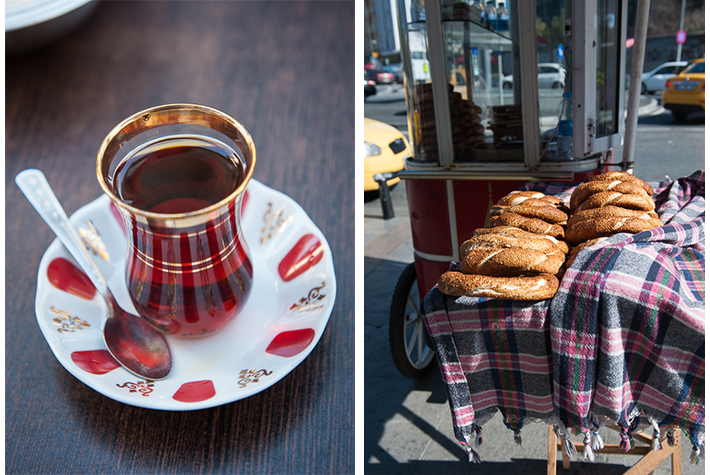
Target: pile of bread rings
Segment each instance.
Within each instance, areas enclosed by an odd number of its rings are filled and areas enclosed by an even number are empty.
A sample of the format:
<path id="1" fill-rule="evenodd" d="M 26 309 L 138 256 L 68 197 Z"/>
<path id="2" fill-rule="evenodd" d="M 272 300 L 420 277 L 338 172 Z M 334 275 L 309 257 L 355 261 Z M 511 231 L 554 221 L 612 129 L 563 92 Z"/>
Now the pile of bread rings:
<path id="1" fill-rule="evenodd" d="M 491 228 L 478 229 L 460 247 L 461 270 L 446 272 L 439 279 L 439 288 L 442 293 L 455 296 L 488 297 L 522 300 L 541 300 L 551 298 L 555 293 L 559 284 L 557 275 L 563 267 L 568 247 L 564 241 L 564 230 L 568 217 L 568 209 L 559 198 L 532 191 L 515 191 L 500 199 L 491 209 Z"/>
<path id="2" fill-rule="evenodd" d="M 453 84 L 448 84 L 449 104 L 454 155 L 456 161 L 465 161 L 471 159 L 475 146 L 485 141 L 485 128 L 481 123 L 482 108 L 471 101 L 463 98 L 461 93 L 455 92 Z M 426 160 L 437 160 L 438 154 L 438 144 L 432 88 L 432 83 L 416 85 L 416 96 L 418 100 L 416 108 L 420 117 L 415 131 L 416 141 L 419 148 Z"/>
<path id="3" fill-rule="evenodd" d="M 648 183 L 626 172 L 609 172 L 591 178 L 577 187 L 570 198 L 570 209 L 574 210 L 569 220 L 565 236 L 569 246 L 574 246 L 570 254 L 567 264 L 568 268 L 579 252 L 585 248 L 604 240 L 613 235 L 621 232 L 634 234 L 663 225 L 655 211 L 655 203 L 652 197 L 655 191 Z"/>
<path id="4" fill-rule="evenodd" d="M 438 283 L 441 293 L 454 296 L 488 297 L 519 300 L 540 300 L 553 298 L 565 269 L 582 249 L 619 232 L 635 233 L 663 225 L 654 211 L 653 188 L 647 183 L 626 172 L 609 172 L 592 178 L 577 187 L 572 194 L 569 208 L 560 198 L 533 191 L 514 191 L 499 200 L 490 210 L 490 228 L 476 229 L 468 240 L 461 245 L 459 251 L 461 262 L 460 271 L 448 271 L 441 276 Z M 570 253 L 570 246 L 575 246 Z"/>

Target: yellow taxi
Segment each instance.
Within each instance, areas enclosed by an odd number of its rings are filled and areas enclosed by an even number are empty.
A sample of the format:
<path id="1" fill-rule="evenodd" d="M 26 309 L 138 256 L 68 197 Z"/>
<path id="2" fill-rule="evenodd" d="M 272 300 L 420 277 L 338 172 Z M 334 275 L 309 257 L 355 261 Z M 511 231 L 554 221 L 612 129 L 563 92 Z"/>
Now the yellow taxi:
<path id="1" fill-rule="evenodd" d="M 394 127 L 376 120 L 364 118 L 364 191 L 371 191 L 378 190 L 379 186 L 373 177 L 376 173 L 394 172 L 404 169 L 404 160 L 412 156 L 411 148 L 406 138 Z M 394 178 L 386 183 L 391 186 L 399 182 L 399 178 Z"/>
<path id="2" fill-rule="evenodd" d="M 693 62 L 683 71 L 679 75 L 672 78 L 667 81 L 662 96 L 662 106 L 670 110 L 674 118 L 679 121 L 684 120 L 688 114 L 695 112 L 704 111 L 705 101 L 705 63 L 704 58 Z"/>

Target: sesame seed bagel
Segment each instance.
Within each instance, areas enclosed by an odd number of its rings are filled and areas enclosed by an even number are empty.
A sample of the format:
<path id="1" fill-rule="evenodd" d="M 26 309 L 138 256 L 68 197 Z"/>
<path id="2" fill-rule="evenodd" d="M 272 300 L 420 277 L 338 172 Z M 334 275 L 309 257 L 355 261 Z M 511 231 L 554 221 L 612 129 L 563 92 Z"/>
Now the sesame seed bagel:
<path id="1" fill-rule="evenodd" d="M 508 226 L 515 227 L 533 233 L 548 235 L 558 239 L 564 239 L 564 229 L 559 225 L 546 222 L 540 219 L 527 217 L 511 212 L 505 212 L 491 218 L 490 224 L 494 227 L 499 226 Z"/>
<path id="2" fill-rule="evenodd" d="M 618 233 L 624 232 L 634 234 L 663 225 L 662 222 L 656 218 L 644 219 L 632 217 L 609 217 L 603 218 L 588 219 L 577 223 L 568 227 L 566 233 L 566 239 L 569 244 L 576 245 L 586 241 L 600 237 L 606 237 Z"/>
<path id="3" fill-rule="evenodd" d="M 543 238 L 523 238 L 513 237 L 496 234 L 489 234 L 487 235 L 477 236 L 473 237 L 466 241 L 460 246 L 459 253 L 461 260 L 472 251 L 481 250 L 491 250 L 507 248 L 522 249 L 530 249 L 546 253 L 551 253 L 560 249 L 551 241 Z"/>
<path id="4" fill-rule="evenodd" d="M 528 200 L 541 200 L 558 208 L 564 207 L 564 202 L 558 198 L 550 195 L 545 195 L 544 193 L 533 191 L 519 191 L 515 190 L 498 200 L 497 204 L 503 206 L 509 206 L 518 205 Z M 527 203 L 533 203 L 531 201 Z"/>
<path id="5" fill-rule="evenodd" d="M 570 208 L 575 209 L 580 205 L 588 198 L 592 195 L 601 192 L 610 191 L 626 194 L 631 194 L 648 195 L 645 189 L 632 182 L 627 182 L 616 180 L 614 181 L 590 181 L 580 184 L 574 191 L 570 199 Z"/>
<path id="6" fill-rule="evenodd" d="M 618 171 L 613 171 L 590 177 L 587 181 L 620 181 L 631 182 L 643 188 L 649 196 L 653 196 L 654 192 L 653 188 L 646 182 L 633 175 L 626 172 Z"/>
<path id="7" fill-rule="evenodd" d="M 493 234 L 525 239 L 544 239 L 549 241 L 556 245 L 565 254 L 569 252 L 569 247 L 564 241 L 556 239 L 552 236 L 536 233 L 529 232 L 521 229 L 510 226 L 498 226 L 491 228 L 481 228 L 477 229 L 472 233 L 471 237 Z"/>
<path id="8" fill-rule="evenodd" d="M 619 217 L 632 217 L 642 219 L 657 219 L 658 217 L 657 213 L 653 211 L 647 211 L 635 210 L 613 206 L 606 206 L 599 208 L 594 208 L 574 213 L 568 220 L 568 226 L 590 219 L 598 218 Z"/>
<path id="9" fill-rule="evenodd" d="M 506 212 L 514 213 L 526 217 L 539 219 L 551 224 L 558 224 L 566 222 L 568 217 L 567 213 L 549 204 L 542 200 L 537 200 L 529 205 L 528 202 L 535 199 L 532 198 L 522 204 L 510 206 L 495 205 L 491 207 L 491 216 L 496 216 Z"/>
<path id="10" fill-rule="evenodd" d="M 494 277 L 479 275 L 468 275 L 458 272 L 449 271 L 443 274 L 438 281 L 439 290 L 444 294 L 457 297 L 461 296 L 499 298 L 518 300 L 543 300 L 552 298 L 555 294 L 559 285 L 559 280 L 553 275 L 548 273 L 527 277 Z"/>
<path id="11" fill-rule="evenodd" d="M 557 274 L 565 260 L 565 256 L 563 252 L 556 248 L 551 252 L 542 252 L 531 249 L 513 248 L 503 248 L 501 249 L 480 249 L 469 251 L 461 261 L 461 271 L 466 274 L 476 274 L 500 277 L 515 277 L 528 272 Z"/>
<path id="12" fill-rule="evenodd" d="M 653 211 L 655 208 L 655 203 L 651 197 L 647 195 L 630 194 L 626 194 L 610 191 L 605 191 L 591 195 L 575 209 L 575 214 L 580 211 L 608 206 L 616 206 L 624 208 L 646 211 Z"/>

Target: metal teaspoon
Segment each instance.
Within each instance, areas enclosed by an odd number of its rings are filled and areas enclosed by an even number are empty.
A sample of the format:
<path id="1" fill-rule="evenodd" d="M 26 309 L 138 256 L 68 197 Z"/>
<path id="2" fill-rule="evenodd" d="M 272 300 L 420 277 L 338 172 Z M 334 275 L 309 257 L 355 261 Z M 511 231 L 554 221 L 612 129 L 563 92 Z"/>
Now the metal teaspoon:
<path id="1" fill-rule="evenodd" d="M 56 197 L 42 172 L 35 169 L 21 171 L 15 178 L 16 183 L 32 205 L 64 245 L 90 279 L 98 292 L 106 300 L 108 313 L 103 330 L 104 340 L 111 355 L 126 369 L 137 376 L 150 380 L 158 380 L 166 378 L 171 369 L 172 361 L 170 350 L 162 334 L 148 324 L 141 318 L 126 312 L 119 307 L 98 267 L 93 260 Z"/>

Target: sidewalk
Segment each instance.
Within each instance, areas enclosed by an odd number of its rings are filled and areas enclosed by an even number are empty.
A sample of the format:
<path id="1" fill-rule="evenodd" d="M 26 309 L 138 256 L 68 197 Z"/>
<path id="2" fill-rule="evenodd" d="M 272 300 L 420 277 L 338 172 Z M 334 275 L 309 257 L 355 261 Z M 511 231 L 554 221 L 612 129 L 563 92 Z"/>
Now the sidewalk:
<path id="1" fill-rule="evenodd" d="M 445 389 L 436 363 L 423 379 L 413 380 L 399 375 L 391 360 L 388 337 L 389 306 L 395 284 L 404 267 L 414 260 L 404 182 L 400 183 L 390 192 L 396 217 L 384 221 L 379 199 L 364 204 L 364 247 L 365 403 L 365 438 L 364 449 L 366 474 L 453 474 L 520 475 L 546 474 L 547 428 L 544 424 L 531 424 L 522 430 L 522 446 L 515 445 L 512 432 L 503 425 L 501 417 L 497 417 L 483 426 L 483 445 L 479 448 L 482 464 L 470 464 L 464 451 L 453 435 L 452 421 Z M 639 458 L 631 456 L 597 454 L 595 463 L 583 462 L 580 455 L 573 457 L 570 472 L 562 471 L 561 457 L 558 453 L 558 473 L 571 475 L 622 474 Z M 689 465 L 691 444 L 683 436 L 683 475 L 700 475 L 704 473 L 704 461 L 694 467 Z M 606 443 L 616 445 L 619 440 L 618 434 L 603 427 L 601 434 Z M 656 475 L 671 475 L 671 463 L 669 458 L 656 468 Z"/>

